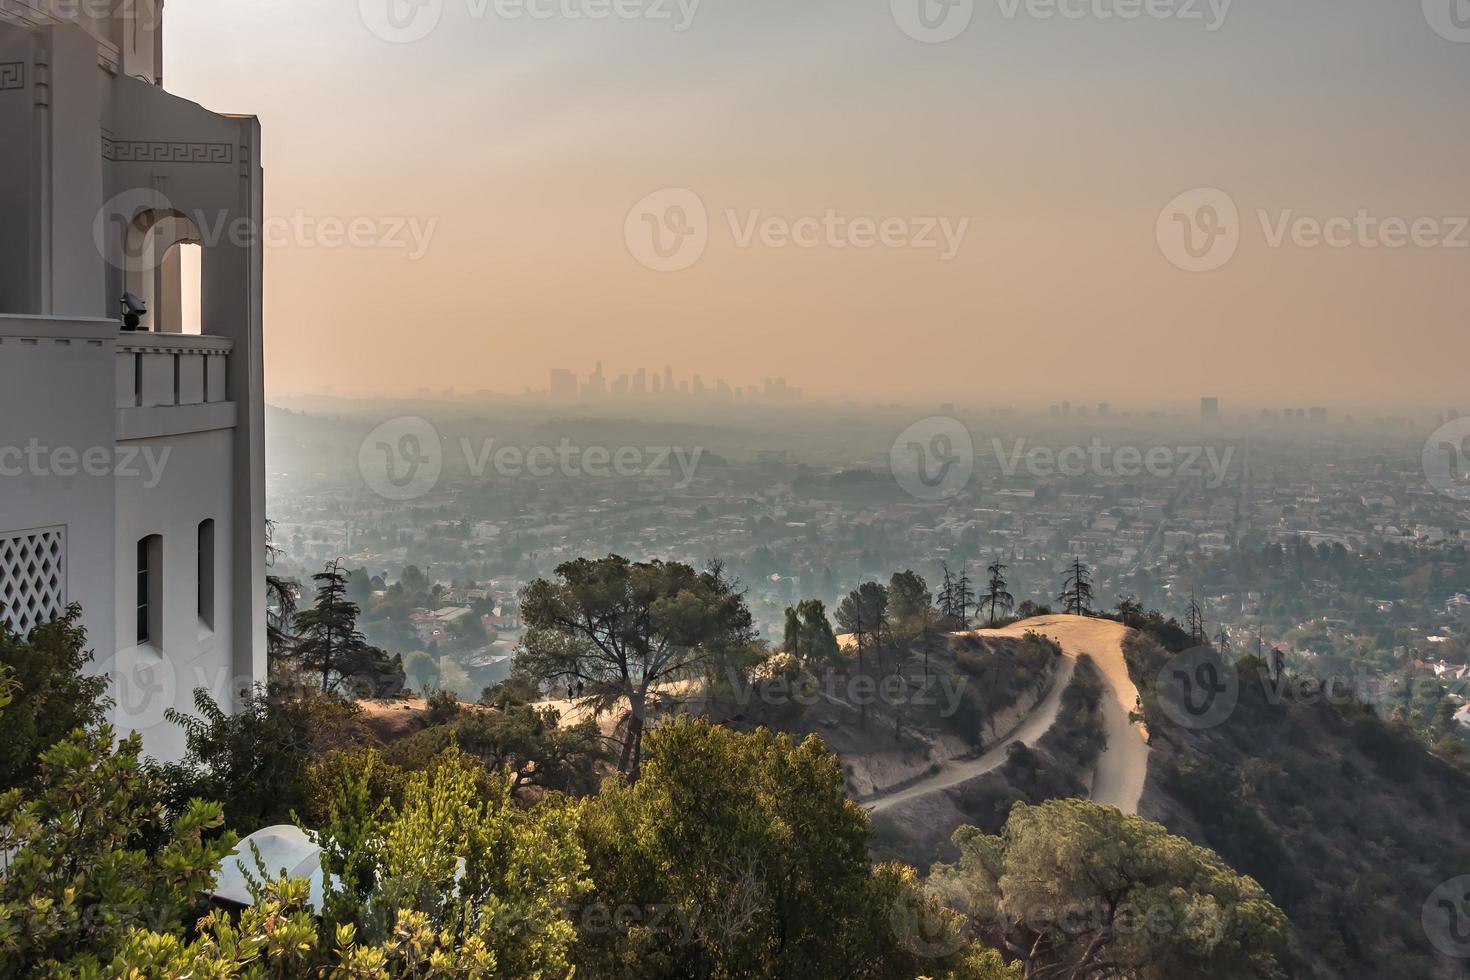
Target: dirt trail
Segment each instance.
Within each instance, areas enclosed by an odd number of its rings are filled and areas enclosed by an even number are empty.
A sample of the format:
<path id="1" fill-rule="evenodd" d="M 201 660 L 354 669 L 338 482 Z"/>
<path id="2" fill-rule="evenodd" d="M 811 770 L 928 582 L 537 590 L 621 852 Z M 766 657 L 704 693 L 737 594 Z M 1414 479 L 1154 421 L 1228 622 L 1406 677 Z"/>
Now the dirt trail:
<path id="1" fill-rule="evenodd" d="M 990 771 L 1005 762 L 1007 748 L 1016 741 L 1033 746 L 1055 722 L 1061 695 L 1072 674 L 1077 656 L 1086 652 L 1093 659 L 1107 692 L 1103 700 L 1103 724 L 1109 742 L 1098 760 L 1092 794 L 1093 800 L 1136 815 L 1146 778 L 1149 751 L 1145 729 L 1129 720 L 1129 713 L 1136 707 L 1138 693 L 1129 676 L 1121 647 L 1129 629 L 1112 621 L 1066 615 L 1055 615 L 1028 619 L 1000 629 L 974 631 L 977 636 L 1023 637 L 1027 632 L 1041 633 L 1060 644 L 1067 660 L 1046 697 L 1016 731 L 979 758 L 945 766 L 933 776 L 867 804 L 871 812 L 881 812 L 894 804 L 945 789 Z"/>
<path id="2" fill-rule="evenodd" d="M 1067 657 L 1058 668 L 1048 693 L 1025 720 L 1007 737 L 981 756 L 971 759 L 943 764 L 940 771 L 908 786 L 864 804 L 872 813 L 881 812 L 896 804 L 948 788 L 990 771 L 1004 762 L 1010 745 L 1016 742 L 1032 745 L 1047 732 L 1055 721 L 1060 705 L 1061 695 L 1075 670 L 1075 660 Z"/>

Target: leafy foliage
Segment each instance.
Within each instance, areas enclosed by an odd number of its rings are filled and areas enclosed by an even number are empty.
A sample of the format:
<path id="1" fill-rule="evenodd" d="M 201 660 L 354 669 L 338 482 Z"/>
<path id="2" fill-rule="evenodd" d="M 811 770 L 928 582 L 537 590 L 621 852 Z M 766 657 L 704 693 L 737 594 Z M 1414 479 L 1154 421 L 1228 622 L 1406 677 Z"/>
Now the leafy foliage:
<path id="1" fill-rule="evenodd" d="M 909 880 L 896 867 L 869 865 L 867 820 L 860 807 L 845 797 L 840 763 L 814 735 L 799 744 L 763 728 L 747 735 L 685 718 L 650 732 L 646 768 L 637 784 L 611 783 L 583 805 L 581 823 L 594 889 L 578 907 L 578 959 L 597 977 L 909 977 L 931 970 L 938 975 L 964 958 L 928 961 L 906 946 L 889 919 Z"/>
<path id="2" fill-rule="evenodd" d="M 509 771 L 514 794 L 530 786 L 578 795 L 594 792 L 598 785 L 597 766 L 605 757 L 596 723 L 589 718 L 574 726 L 561 727 L 556 710 L 521 703 L 497 711 L 472 706 L 461 710 L 450 721 L 426 729 L 396 743 L 385 752 L 385 758 L 409 771 L 425 768 L 431 760 L 453 745 L 493 772 Z"/>
<path id="3" fill-rule="evenodd" d="M 8 673 L 19 694 L 0 718 L 0 791 L 20 785 L 36 777 L 42 753 L 78 729 L 100 724 L 106 715 L 108 682 L 106 676 L 83 676 L 83 670 L 93 659 L 93 652 L 86 650 L 86 633 L 79 623 L 81 607 L 73 603 L 59 619 L 36 627 L 28 638 L 21 638 L 0 620 L 0 668 Z"/>
<path id="4" fill-rule="evenodd" d="M 35 791 L 15 787 L 0 796 L 0 853 L 12 852 L 0 881 L 0 977 L 90 970 L 114 957 L 131 929 L 145 926 L 160 931 L 179 931 L 201 904 L 201 892 L 210 884 L 214 870 L 234 845 L 233 836 L 213 834 L 223 821 L 220 805 L 193 800 L 171 824 L 159 803 L 161 785 L 140 763 L 141 739 L 136 734 L 115 745 L 112 729 L 105 725 L 79 731 L 41 752 Z"/>
<path id="5" fill-rule="evenodd" d="M 244 833 L 290 821 L 307 800 L 307 771 L 312 759 L 332 748 L 362 743 L 368 737 L 354 705 L 334 695 L 287 696 L 258 688 L 240 698 L 232 713 L 226 713 L 202 687 L 194 692 L 195 713 L 168 711 L 168 718 L 184 728 L 187 752 L 182 761 L 158 767 L 170 808 L 179 813 L 193 797 L 222 802 L 229 827 Z"/>
<path id="6" fill-rule="evenodd" d="M 973 828 L 960 828 L 954 839 L 962 854 L 957 864 L 935 866 L 932 884 L 966 911 L 981 936 L 999 945 L 1027 967 L 1028 976 L 1045 971 L 1074 978 L 1109 977 L 1164 980 L 1180 977 L 1282 977 L 1288 954 L 1289 923 L 1255 880 L 1237 875 L 1217 855 L 1167 831 L 1157 824 L 1082 800 L 1052 800 L 1038 806 L 1016 805 L 1001 836 L 991 837 Z"/>

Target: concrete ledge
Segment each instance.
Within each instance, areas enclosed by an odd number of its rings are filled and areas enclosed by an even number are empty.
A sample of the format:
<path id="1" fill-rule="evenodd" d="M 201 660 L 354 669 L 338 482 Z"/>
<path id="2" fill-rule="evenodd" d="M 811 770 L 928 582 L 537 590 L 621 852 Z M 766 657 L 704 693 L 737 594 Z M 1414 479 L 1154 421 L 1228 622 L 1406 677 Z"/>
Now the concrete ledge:
<path id="1" fill-rule="evenodd" d="M 47 339 L 56 340 L 67 339 L 112 340 L 121 333 L 119 321 L 99 318 L 43 316 L 0 314 L 0 339 Z"/>
<path id="2" fill-rule="evenodd" d="M 131 332 L 119 332 L 117 336 L 117 351 L 124 353 L 174 354 L 229 353 L 233 348 L 233 341 L 226 337 L 177 333 L 135 331 Z"/>
<path id="3" fill-rule="evenodd" d="M 116 441 L 121 442 L 164 437 L 232 428 L 236 426 L 237 407 L 235 402 L 216 402 L 203 404 L 121 408 L 117 410 Z"/>

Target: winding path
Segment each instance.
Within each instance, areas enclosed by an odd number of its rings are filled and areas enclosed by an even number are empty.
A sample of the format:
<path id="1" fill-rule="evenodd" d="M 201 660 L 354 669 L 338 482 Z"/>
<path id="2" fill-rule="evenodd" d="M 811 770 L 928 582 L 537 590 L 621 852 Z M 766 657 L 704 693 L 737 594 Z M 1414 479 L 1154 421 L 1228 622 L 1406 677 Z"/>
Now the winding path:
<path id="1" fill-rule="evenodd" d="M 865 804 L 872 813 L 881 812 L 896 804 L 943 790 L 993 770 L 1005 761 L 1008 747 L 1017 741 L 1032 746 L 1052 727 L 1058 712 L 1062 693 L 1073 674 L 1077 657 L 1086 652 L 1093 660 L 1106 690 L 1102 705 L 1107 744 L 1097 762 L 1091 799 L 1136 815 L 1146 779 L 1149 751 L 1144 728 L 1128 719 L 1139 695 L 1129 676 L 1121 646 L 1130 630 L 1115 622 L 1078 616 L 1054 615 L 1025 620 L 1000 629 L 973 631 L 976 636 L 1022 637 L 1028 632 L 1040 633 L 1059 643 L 1066 659 L 1046 697 L 1017 729 L 979 758 L 946 765 L 938 773 Z"/>

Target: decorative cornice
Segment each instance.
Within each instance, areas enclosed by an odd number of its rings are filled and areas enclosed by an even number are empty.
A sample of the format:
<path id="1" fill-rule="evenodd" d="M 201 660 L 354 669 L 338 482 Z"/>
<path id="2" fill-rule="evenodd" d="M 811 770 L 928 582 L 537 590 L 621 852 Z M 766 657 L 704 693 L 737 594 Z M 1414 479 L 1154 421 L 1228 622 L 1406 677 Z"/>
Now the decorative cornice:
<path id="1" fill-rule="evenodd" d="M 0 62 L 0 91 L 20 90 L 25 88 L 25 62 Z"/>
<path id="2" fill-rule="evenodd" d="M 234 144 L 185 141 L 134 140 L 118 140 L 103 136 L 102 141 L 102 154 L 105 159 L 114 162 L 161 163 L 215 163 L 228 164 L 234 162 Z"/>

